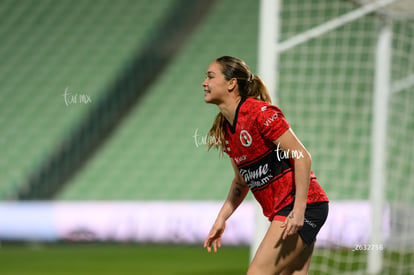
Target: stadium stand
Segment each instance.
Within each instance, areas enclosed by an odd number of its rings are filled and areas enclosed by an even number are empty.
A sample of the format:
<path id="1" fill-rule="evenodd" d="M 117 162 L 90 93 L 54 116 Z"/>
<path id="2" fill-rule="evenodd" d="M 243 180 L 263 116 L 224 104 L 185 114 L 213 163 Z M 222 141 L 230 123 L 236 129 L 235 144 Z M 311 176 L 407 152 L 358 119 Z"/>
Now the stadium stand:
<path id="1" fill-rule="evenodd" d="M 218 109 L 214 106 L 209 106 L 204 103 L 201 83 L 204 79 L 206 68 L 213 59 L 224 54 L 230 54 L 242 57 L 251 64 L 255 65 L 257 52 L 256 47 L 258 4 L 241 3 L 234 1 L 220 1 L 213 7 L 211 12 L 185 46 L 179 52 L 165 72 L 135 108 L 104 147 L 58 196 L 60 200 L 157 200 L 165 199 L 174 200 L 221 199 L 226 195 L 232 175 L 230 163 L 226 158 L 219 159 L 217 152 L 206 152 L 203 140 Z"/>
<path id="2" fill-rule="evenodd" d="M 17 191 L 30 192 L 24 185 L 31 173 L 41 170 L 41 165 L 51 156 L 62 141 L 76 130 L 77 125 L 86 118 L 89 111 L 103 96 L 105 89 L 110 86 L 119 72 L 131 58 L 134 52 L 161 20 L 174 1 L 164 1 L 155 5 L 149 1 L 123 1 L 116 3 L 105 1 L 91 3 L 63 1 L 58 3 L 43 1 L 36 3 L 7 1 L 0 6 L 4 22 L 1 33 L 7 43 L 1 49 L 4 60 L 2 79 L 4 94 L 1 102 L 3 115 L 1 144 L 5 149 L 1 162 L 2 177 L 0 191 L 0 199 L 15 199 Z M 121 128 L 104 147 L 57 198 L 64 199 L 141 199 L 171 197 L 171 190 L 176 190 L 171 198 L 193 198 L 195 193 L 206 199 L 221 196 L 227 187 L 218 190 L 204 175 L 210 175 L 212 169 L 217 176 L 217 183 L 221 183 L 223 174 L 228 177 L 228 162 L 218 162 L 216 153 L 206 154 L 203 144 L 197 144 L 194 135 L 198 133 L 201 142 L 217 110 L 204 104 L 200 87 L 206 66 L 214 58 L 223 54 L 235 54 L 253 62 L 256 55 L 257 6 L 239 5 L 235 13 L 219 23 L 222 16 L 232 8 L 232 3 L 220 3 L 215 9 L 214 17 L 208 19 L 203 28 L 182 52 L 190 51 L 188 55 L 180 54 L 171 66 L 176 72 L 163 74 L 173 83 L 167 83 L 150 91 L 148 96 L 131 114 L 129 120 L 137 120 L 139 124 L 128 125 L 128 121 L 122 123 Z M 143 189 L 141 182 L 149 180 L 152 170 L 157 175 L 151 182 L 169 182 L 167 188 L 154 196 L 153 188 Z M 237 33 L 229 37 L 228 30 L 237 26 L 244 28 L 244 37 Z M 205 112 L 198 121 L 193 119 L 194 109 Z M 126 138 L 120 135 L 130 128 L 134 131 Z M 95 162 L 103 162 L 105 168 L 94 169 Z M 238 45 L 222 43 L 230 38 L 240 44 Z M 107 150 L 113 152 L 109 159 L 101 156 Z M 182 192 L 188 185 L 193 186 L 194 192 Z M 187 171 L 199 171 L 196 180 Z M 113 140 L 119 140 L 123 146 L 112 146 Z M 157 112 L 148 116 L 155 106 L 161 106 Z M 251 15 L 241 19 L 238 14 L 246 14 L 250 11 Z M 210 168 L 205 166 L 206 161 L 212 163 Z M 200 47 L 208 51 L 201 55 Z M 85 192 L 84 185 L 88 186 L 89 192 Z M 190 163 L 191 165 L 170 165 Z M 206 32 L 210 37 L 206 41 Z M 174 120 L 169 122 L 166 117 Z"/>
<path id="3" fill-rule="evenodd" d="M 2 20 L 0 35 L 3 42 L 0 52 L 2 59 L 0 82 L 2 93 L 0 103 L 2 136 L 0 140 L 2 151 L 0 170 L 0 199 L 14 199 L 18 190 L 28 176 L 40 166 L 63 140 L 74 131 L 77 124 L 84 119 L 86 114 L 101 97 L 107 86 L 111 85 L 117 75 L 140 45 L 151 33 L 170 8 L 172 1 L 162 1 L 155 3 L 151 1 L 123 1 L 116 3 L 109 1 L 90 2 L 86 1 L 37 1 L 5 1 L 0 4 Z"/>

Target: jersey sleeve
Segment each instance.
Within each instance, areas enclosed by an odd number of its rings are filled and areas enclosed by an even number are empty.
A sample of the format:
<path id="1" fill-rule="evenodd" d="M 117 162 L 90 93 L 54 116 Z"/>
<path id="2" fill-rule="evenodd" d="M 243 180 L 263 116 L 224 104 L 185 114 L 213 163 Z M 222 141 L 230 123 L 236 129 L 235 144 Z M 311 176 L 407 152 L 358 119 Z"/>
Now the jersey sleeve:
<path id="1" fill-rule="evenodd" d="M 266 139 L 272 142 L 278 138 L 286 131 L 290 128 L 290 126 L 284 116 L 281 110 L 275 106 L 267 104 L 261 107 L 258 111 L 257 120 L 257 126 L 262 136 Z"/>

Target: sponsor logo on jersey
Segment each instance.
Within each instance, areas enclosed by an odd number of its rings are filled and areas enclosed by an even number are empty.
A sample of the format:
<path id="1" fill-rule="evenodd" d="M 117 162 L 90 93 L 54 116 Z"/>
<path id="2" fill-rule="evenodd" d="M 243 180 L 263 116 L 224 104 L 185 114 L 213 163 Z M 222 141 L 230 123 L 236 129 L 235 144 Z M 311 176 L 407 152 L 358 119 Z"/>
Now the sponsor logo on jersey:
<path id="1" fill-rule="evenodd" d="M 243 156 L 236 157 L 235 156 L 234 161 L 238 164 L 243 161 L 247 159 L 247 156 L 245 155 L 241 155 Z"/>
<path id="2" fill-rule="evenodd" d="M 270 170 L 267 163 L 263 165 L 260 165 L 258 168 L 253 170 L 249 169 L 244 169 L 242 168 L 239 170 L 241 174 L 251 190 L 254 192 L 258 189 L 265 188 L 270 184 L 270 182 L 274 176 L 270 173 Z"/>
<path id="3" fill-rule="evenodd" d="M 242 130 L 240 133 L 240 140 L 243 146 L 248 147 L 252 144 L 252 138 L 250 134 L 245 130 Z"/>
<path id="4" fill-rule="evenodd" d="M 270 149 L 260 156 L 253 161 L 249 161 L 249 157 L 248 153 L 246 163 L 238 165 L 239 171 L 242 176 L 248 185 L 252 192 L 263 190 L 269 186 L 274 180 L 277 180 L 282 177 L 286 174 L 292 172 L 292 167 L 290 162 L 288 159 L 284 159 L 278 160 L 275 149 Z"/>
<path id="5" fill-rule="evenodd" d="M 268 175 L 269 169 L 268 164 L 263 164 L 265 165 L 260 165 L 258 168 L 253 170 L 249 169 L 245 169 L 241 168 L 240 172 L 243 177 L 245 181 L 249 183 L 255 180 L 261 180 L 263 184 L 268 182 L 273 176 L 272 175 Z"/>
<path id="6" fill-rule="evenodd" d="M 265 126 L 269 126 L 277 119 L 278 115 L 276 112 L 272 115 L 272 116 L 267 119 L 264 123 Z"/>

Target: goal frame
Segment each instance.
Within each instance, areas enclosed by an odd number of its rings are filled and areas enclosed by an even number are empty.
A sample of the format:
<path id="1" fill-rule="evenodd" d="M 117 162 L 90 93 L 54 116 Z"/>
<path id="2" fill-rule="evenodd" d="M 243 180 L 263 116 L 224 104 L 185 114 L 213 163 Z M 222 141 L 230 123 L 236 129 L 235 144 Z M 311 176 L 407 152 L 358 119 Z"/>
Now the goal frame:
<path id="1" fill-rule="evenodd" d="M 408 86 L 414 86 L 414 76 L 412 75 L 392 85 L 391 79 L 392 33 L 392 24 L 390 19 L 384 17 L 377 34 L 377 41 L 375 57 L 375 70 L 373 98 L 373 119 L 371 127 L 372 136 L 371 141 L 370 194 L 369 200 L 371 208 L 372 224 L 370 235 L 370 244 L 382 244 L 383 220 L 383 211 L 385 204 L 386 157 L 388 105 L 390 94 Z M 279 15 L 282 8 L 282 0 L 261 0 L 259 14 L 258 63 L 258 73 L 267 85 L 273 104 L 277 104 L 278 96 L 277 92 L 279 59 L 280 54 L 290 49 L 349 23 L 398 1 L 399 0 L 377 0 L 361 6 L 352 11 L 283 41 L 280 41 L 280 29 L 281 23 Z M 268 223 L 262 216 L 260 207 L 256 206 L 255 229 L 253 240 L 250 250 L 250 259 L 251 261 L 268 227 Z M 369 250 L 367 261 L 367 274 L 379 274 L 382 269 L 383 250 Z"/>

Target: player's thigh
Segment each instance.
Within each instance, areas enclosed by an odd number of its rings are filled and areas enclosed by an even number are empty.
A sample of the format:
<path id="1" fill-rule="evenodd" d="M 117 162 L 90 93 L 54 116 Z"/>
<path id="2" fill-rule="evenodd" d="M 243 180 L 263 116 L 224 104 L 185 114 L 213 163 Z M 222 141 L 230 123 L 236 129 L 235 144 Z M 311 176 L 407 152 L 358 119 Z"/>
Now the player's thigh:
<path id="1" fill-rule="evenodd" d="M 305 247 L 299 255 L 289 264 L 285 268 L 282 272 L 281 275 L 300 275 L 304 274 L 304 275 L 308 274 L 312 257 L 313 250 L 314 248 L 314 244 L 310 245 L 312 246 L 305 246 Z"/>
<path id="2" fill-rule="evenodd" d="M 285 229 L 280 226 L 284 223 L 276 220 L 271 223 L 271 224 L 255 255 L 247 273 L 248 275 L 261 274 L 278 274 L 296 258 L 301 252 L 304 249 L 305 245 L 298 234 L 291 235 L 284 240 L 281 238 Z"/>

